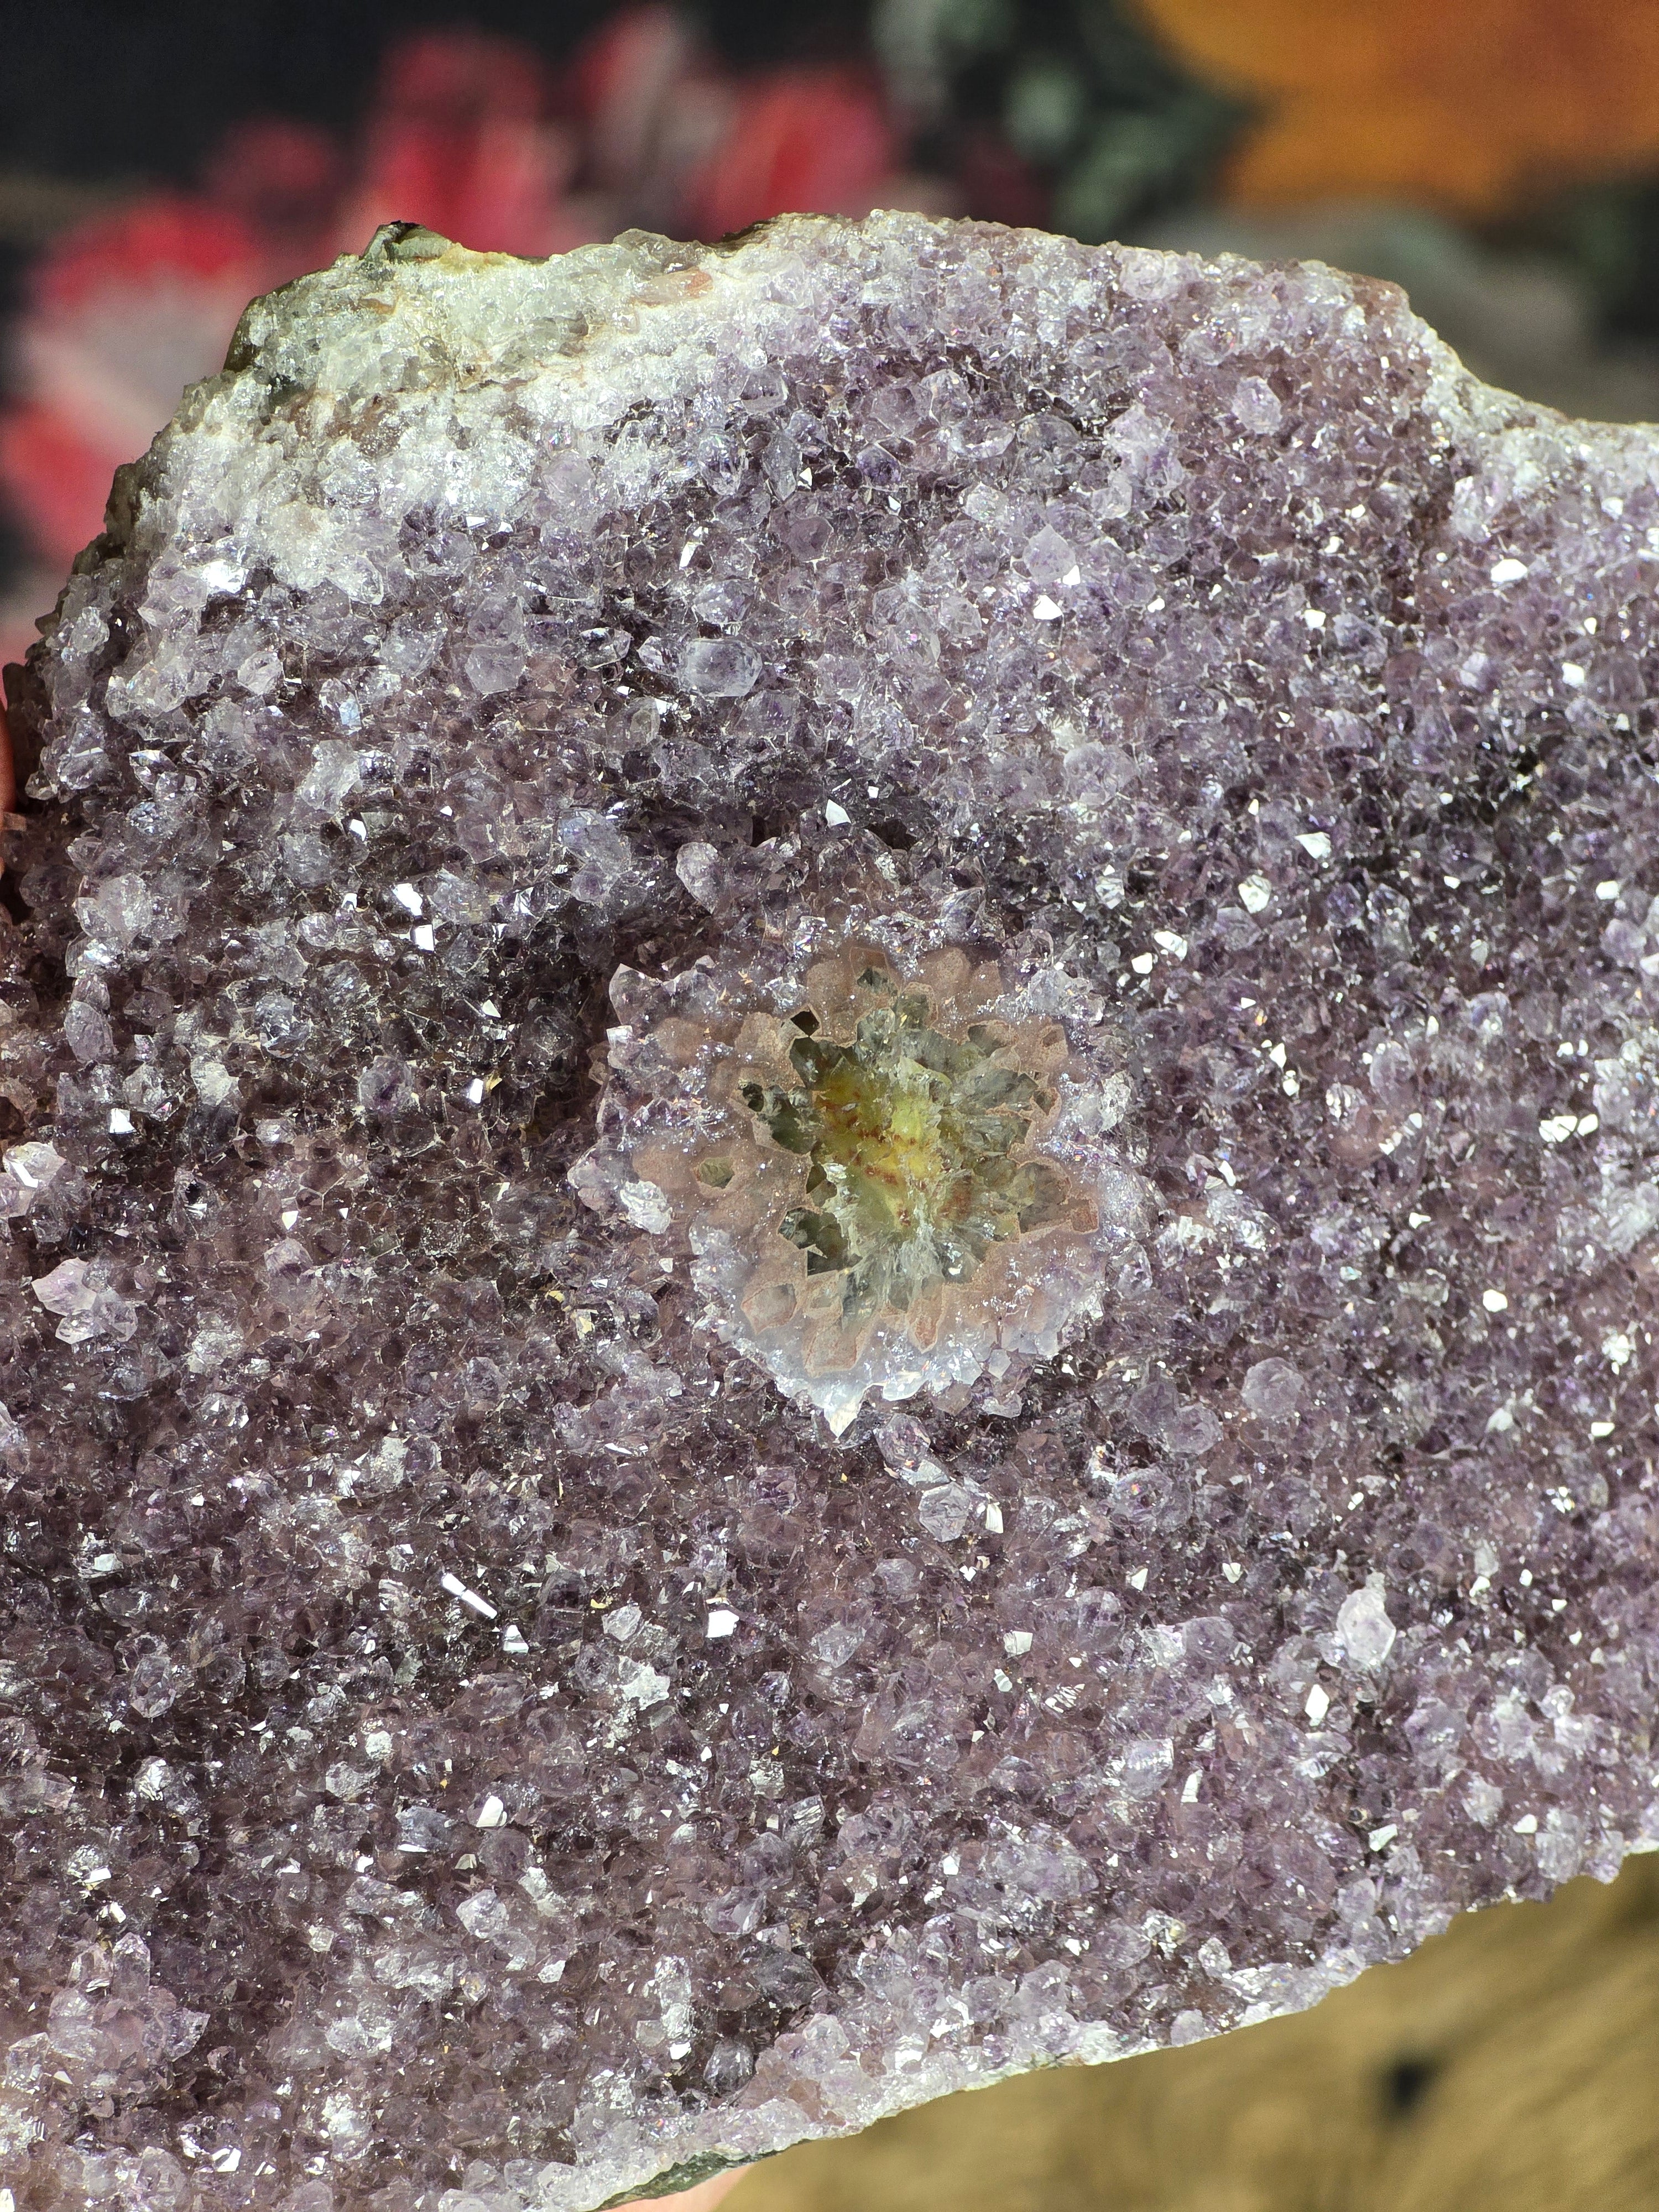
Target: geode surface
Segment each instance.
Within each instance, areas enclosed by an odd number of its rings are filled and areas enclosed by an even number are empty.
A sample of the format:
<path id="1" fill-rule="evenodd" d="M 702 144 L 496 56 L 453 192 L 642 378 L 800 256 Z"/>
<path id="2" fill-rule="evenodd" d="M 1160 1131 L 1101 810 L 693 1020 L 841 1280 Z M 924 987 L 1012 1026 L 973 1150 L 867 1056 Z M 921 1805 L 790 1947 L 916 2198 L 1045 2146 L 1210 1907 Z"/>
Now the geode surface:
<path id="1" fill-rule="evenodd" d="M 251 308 L 229 361 L 131 472 L 12 696 L 32 805 L 9 837 L 1 1026 L 5 1632 L 0 1641 L 0 2165 L 19 2206 L 576 2212 L 1017 2068 L 1185 2040 L 1308 2000 L 1486 1899 L 1530 1894 L 1659 1840 L 1650 1731 L 1659 1677 L 1654 1350 L 1659 1113 L 1659 443 L 1648 431 L 1587 429 L 1476 386 L 1391 289 L 1310 266 L 1260 269 L 886 216 L 786 222 L 714 250 L 635 235 L 544 264 L 471 254 L 407 229 Z"/>

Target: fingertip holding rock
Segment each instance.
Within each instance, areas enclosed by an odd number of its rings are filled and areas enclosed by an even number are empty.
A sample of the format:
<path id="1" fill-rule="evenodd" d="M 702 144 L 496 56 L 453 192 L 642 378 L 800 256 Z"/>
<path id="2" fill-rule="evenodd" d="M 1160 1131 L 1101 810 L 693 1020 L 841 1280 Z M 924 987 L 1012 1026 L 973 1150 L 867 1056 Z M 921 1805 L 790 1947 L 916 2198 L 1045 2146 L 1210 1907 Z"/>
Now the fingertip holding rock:
<path id="1" fill-rule="evenodd" d="M 739 2168 L 715 2177 L 675 2195 L 634 2201 L 631 2212 L 714 2212 L 743 2177 L 748 2168 Z"/>

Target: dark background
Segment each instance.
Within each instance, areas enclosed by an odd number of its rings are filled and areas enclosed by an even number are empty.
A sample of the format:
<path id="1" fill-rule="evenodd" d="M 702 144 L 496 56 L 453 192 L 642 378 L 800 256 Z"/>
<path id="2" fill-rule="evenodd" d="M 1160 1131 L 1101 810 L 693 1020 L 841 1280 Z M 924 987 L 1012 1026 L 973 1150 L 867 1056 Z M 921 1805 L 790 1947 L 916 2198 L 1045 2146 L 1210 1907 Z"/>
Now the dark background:
<path id="1" fill-rule="evenodd" d="M 228 125 L 253 114 L 280 112 L 347 131 L 364 108 L 382 49 L 395 34 L 424 27 L 469 27 L 518 36 L 556 61 L 612 9 L 599 0 L 474 0 L 469 4 L 329 4 L 329 0 L 172 0 L 169 5 L 90 4 L 90 0 L 0 0 L 0 157 L 7 167 L 113 180 L 136 173 L 185 183 Z M 846 55 L 863 44 L 866 9 L 834 0 L 717 0 L 696 11 L 718 51 L 736 64 L 755 64 L 799 55 Z"/>

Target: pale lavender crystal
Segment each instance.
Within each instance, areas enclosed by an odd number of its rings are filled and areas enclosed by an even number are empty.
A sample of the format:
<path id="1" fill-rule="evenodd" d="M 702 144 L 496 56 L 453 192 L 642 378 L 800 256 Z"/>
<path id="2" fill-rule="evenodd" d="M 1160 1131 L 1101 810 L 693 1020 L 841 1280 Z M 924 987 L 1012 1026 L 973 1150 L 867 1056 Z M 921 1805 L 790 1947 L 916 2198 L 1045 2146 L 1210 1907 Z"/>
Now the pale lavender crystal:
<path id="1" fill-rule="evenodd" d="M 1298 2003 L 1488 1899 L 1530 1894 L 1659 1840 L 1650 1735 L 1659 1674 L 1652 1321 L 1659 1218 L 1659 803 L 1654 748 L 1659 447 L 1650 432 L 1584 428 L 1474 386 L 1391 290 L 1311 266 L 1266 270 L 883 216 L 781 224 L 723 250 L 641 239 L 527 265 L 401 234 L 252 309 L 231 360 L 131 477 L 13 699 L 35 809 L 9 848 L 0 1055 L 4 1257 L 0 2175 L 24 2205 L 574 2211 L 1016 2068 L 1182 2040 Z M 848 1067 L 873 992 L 921 994 Z"/>

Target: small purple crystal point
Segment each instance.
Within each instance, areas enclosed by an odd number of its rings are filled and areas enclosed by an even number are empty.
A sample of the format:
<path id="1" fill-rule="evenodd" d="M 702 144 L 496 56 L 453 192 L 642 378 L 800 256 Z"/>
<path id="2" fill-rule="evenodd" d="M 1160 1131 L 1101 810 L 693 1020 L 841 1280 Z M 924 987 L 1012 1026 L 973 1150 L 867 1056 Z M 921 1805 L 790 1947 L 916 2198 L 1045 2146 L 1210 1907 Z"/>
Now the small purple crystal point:
<path id="1" fill-rule="evenodd" d="M 1659 1242 L 1659 441 L 1571 423 L 1476 386 L 1391 290 L 1311 266 L 1265 270 L 885 216 L 784 222 L 722 249 L 629 239 L 535 265 L 384 233 L 368 252 L 252 307 L 230 359 L 123 483 L 13 701 L 34 797 L 0 914 L 1 1472 L 0 2179 L 20 2204 L 300 2212 L 575 2212 L 1018 2068 L 1181 2040 L 1300 2003 L 1489 1899 L 1532 1894 L 1659 1842 L 1650 1729 L 1659 1682 L 1654 1320 Z"/>

